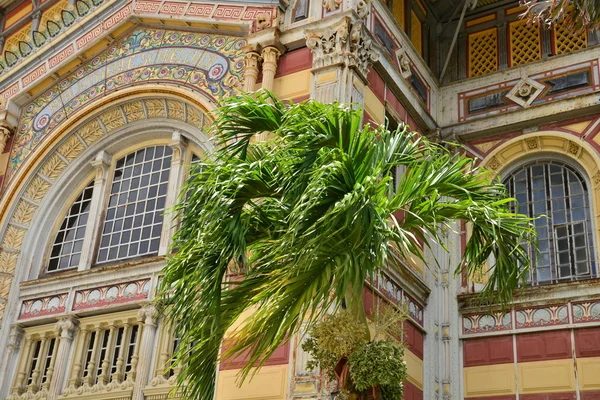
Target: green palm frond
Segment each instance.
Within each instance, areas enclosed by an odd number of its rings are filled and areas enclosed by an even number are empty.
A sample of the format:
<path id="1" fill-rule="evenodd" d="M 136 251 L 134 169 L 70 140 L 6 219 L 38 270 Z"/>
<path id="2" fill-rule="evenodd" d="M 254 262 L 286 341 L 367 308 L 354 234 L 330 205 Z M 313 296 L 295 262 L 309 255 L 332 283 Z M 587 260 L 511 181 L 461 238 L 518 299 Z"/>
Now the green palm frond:
<path id="1" fill-rule="evenodd" d="M 182 200 L 175 210 L 182 222 L 174 239 L 173 252 L 164 271 L 159 301 L 165 316 L 173 321 L 182 345 L 174 359 L 184 367 L 178 379 L 187 398 L 212 399 L 218 362 L 235 356 L 248 355 L 248 363 L 239 374 L 242 380 L 256 372 L 252 365 L 260 365 L 305 324 L 314 325 L 327 310 L 344 302 L 362 319 L 362 289 L 367 278 L 391 263 L 392 248 L 403 257 L 422 256 L 424 246 L 446 243 L 440 228 L 463 220 L 474 226 L 457 273 L 464 267 L 470 277 L 479 272 L 491 255 L 495 261 L 483 294 L 486 299 L 507 303 L 514 289 L 522 282 L 530 264 L 522 243 L 534 239 L 535 232 L 528 217 L 512 213 L 502 184 L 489 182 L 487 172 L 478 168 L 473 160 L 410 132 L 405 125 L 392 132 L 383 127 L 362 126 L 362 110 L 311 101 L 287 105 L 268 92 L 260 92 L 227 100 L 217 113 L 214 134 L 220 145 L 214 161 L 201 165 L 183 190 Z M 391 171 L 399 165 L 407 168 L 394 194 Z M 230 333 L 232 324 L 250 309 L 253 315 Z M 252 138 L 267 131 L 270 137 L 268 142 L 255 142 Z M 232 265 L 243 274 L 243 279 L 229 276 Z M 403 219 L 395 220 L 394 213 L 400 209 L 405 210 Z M 226 335 L 228 339 L 222 352 L 221 345 Z"/>
<path id="2" fill-rule="evenodd" d="M 531 21 L 550 27 L 554 27 L 559 22 L 565 24 L 567 28 L 573 29 L 577 31 L 600 28 L 600 0 L 524 0 L 523 4 L 527 7 L 527 11 L 524 15 Z"/>

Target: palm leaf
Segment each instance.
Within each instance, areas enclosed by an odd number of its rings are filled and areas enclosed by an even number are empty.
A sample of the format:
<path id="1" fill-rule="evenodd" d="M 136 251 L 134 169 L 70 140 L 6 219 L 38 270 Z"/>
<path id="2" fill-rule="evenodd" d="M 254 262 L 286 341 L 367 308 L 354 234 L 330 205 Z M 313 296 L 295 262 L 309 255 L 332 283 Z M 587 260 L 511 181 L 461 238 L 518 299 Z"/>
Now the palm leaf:
<path id="1" fill-rule="evenodd" d="M 254 365 L 260 366 L 281 345 L 290 339 L 304 324 L 313 325 L 330 309 L 344 303 L 363 320 L 362 291 L 366 278 L 393 264 L 392 249 L 405 259 L 412 255 L 423 257 L 423 246 L 446 245 L 439 226 L 451 227 L 458 221 L 473 223 L 474 229 L 456 273 L 465 268 L 470 277 L 479 272 L 490 256 L 496 260 L 482 298 L 506 303 L 527 272 L 529 261 L 521 243 L 532 239 L 535 233 L 528 217 L 511 213 L 503 185 L 489 182 L 488 174 L 467 157 L 418 136 L 403 125 L 392 133 L 383 127 L 362 126 L 362 111 L 334 104 L 322 104 L 314 100 L 286 106 L 266 91 L 227 100 L 217 113 L 214 135 L 220 146 L 214 160 L 202 165 L 183 188 L 182 200 L 175 210 L 182 223 L 173 241 L 173 255 L 169 258 L 158 299 L 165 317 L 173 323 L 182 343 L 174 361 L 183 367 L 178 378 L 180 389 L 188 398 L 212 399 L 217 365 L 232 357 L 247 355 L 248 362 L 239 375 L 242 381 L 256 372 Z M 399 165 L 407 168 L 395 194 L 392 189 L 391 171 Z M 253 316 L 228 333 L 234 322 L 251 309 Z M 254 136 L 268 131 L 270 142 L 255 142 Z M 396 220 L 393 215 L 399 209 L 406 210 L 403 220 Z M 243 272 L 243 279 L 229 275 L 232 270 Z M 221 352 L 221 344 L 227 335 L 226 345 Z"/>

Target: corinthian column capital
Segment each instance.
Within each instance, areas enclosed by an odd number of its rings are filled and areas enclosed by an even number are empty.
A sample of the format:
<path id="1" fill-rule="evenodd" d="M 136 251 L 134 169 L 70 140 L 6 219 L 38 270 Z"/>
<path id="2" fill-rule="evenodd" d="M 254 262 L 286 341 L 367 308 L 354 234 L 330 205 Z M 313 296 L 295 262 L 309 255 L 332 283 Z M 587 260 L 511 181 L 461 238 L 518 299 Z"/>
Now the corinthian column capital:
<path id="1" fill-rule="evenodd" d="M 6 144 L 8 140 L 14 131 L 14 127 L 9 123 L 5 120 L 0 120 L 0 154 L 4 151 Z"/>

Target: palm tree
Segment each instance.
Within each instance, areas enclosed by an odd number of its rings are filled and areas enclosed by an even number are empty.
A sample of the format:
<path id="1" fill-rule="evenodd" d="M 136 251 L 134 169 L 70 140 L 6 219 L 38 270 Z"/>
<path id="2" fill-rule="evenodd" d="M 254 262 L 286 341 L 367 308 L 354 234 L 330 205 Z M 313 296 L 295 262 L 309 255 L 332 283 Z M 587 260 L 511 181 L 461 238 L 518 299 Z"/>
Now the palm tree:
<path id="1" fill-rule="evenodd" d="M 532 21 L 551 27 L 560 21 L 565 24 L 570 28 L 579 31 L 583 29 L 596 29 L 600 28 L 600 0 L 525 0 L 524 5 L 528 7 L 525 16 Z"/>
<path id="2" fill-rule="evenodd" d="M 472 224 L 472 232 L 456 274 L 465 268 L 469 276 L 478 273 L 491 255 L 495 261 L 483 294 L 486 299 L 506 302 L 527 273 L 530 261 L 522 244 L 535 236 L 529 217 L 512 213 L 502 183 L 490 183 L 489 175 L 466 156 L 410 132 L 405 124 L 392 132 L 383 126 L 362 125 L 362 111 L 341 105 L 308 101 L 297 104 L 286 104 L 267 91 L 226 100 L 217 112 L 213 131 L 219 146 L 213 161 L 202 164 L 191 177 L 175 210 L 182 224 L 174 238 L 173 253 L 165 269 L 159 303 L 182 340 L 174 362 L 185 364 L 179 377 L 180 389 L 192 399 L 212 399 L 218 360 L 249 353 L 248 363 L 239 374 L 243 381 L 282 344 L 305 325 L 312 326 L 331 308 L 343 303 L 366 323 L 362 306 L 362 289 L 366 279 L 386 266 L 394 267 L 394 255 L 423 257 L 423 247 L 433 243 L 445 245 L 440 227 L 454 228 L 459 220 Z M 252 316 L 227 337 L 222 357 L 219 352 L 227 330 L 247 310 L 254 310 Z M 407 167 L 394 190 L 392 172 L 399 166 Z M 267 141 L 252 140 L 261 133 L 271 138 Z"/>

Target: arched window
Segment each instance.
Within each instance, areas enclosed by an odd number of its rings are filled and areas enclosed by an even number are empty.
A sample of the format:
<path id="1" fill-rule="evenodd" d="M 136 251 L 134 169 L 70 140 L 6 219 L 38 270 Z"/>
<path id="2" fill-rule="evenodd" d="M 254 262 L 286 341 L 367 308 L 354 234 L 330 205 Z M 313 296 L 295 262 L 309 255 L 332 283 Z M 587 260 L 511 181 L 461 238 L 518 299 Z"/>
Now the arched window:
<path id="1" fill-rule="evenodd" d="M 587 185 L 581 174 L 571 167 L 562 163 L 554 161 L 550 162 L 537 162 L 524 165 L 511 173 L 504 181 L 510 196 L 516 198 L 518 202 L 519 212 L 534 217 L 540 217 L 535 220 L 535 225 L 538 236 L 540 252 L 536 255 L 530 245 L 529 251 L 533 266 L 529 279 L 531 285 L 536 285 L 590 278 L 596 276 L 596 269 L 592 223 L 590 216 L 590 203 Z"/>
<path id="2" fill-rule="evenodd" d="M 94 181 L 91 181 L 85 188 L 72 205 L 64 219 L 55 238 L 52 248 L 48 266 L 48 271 L 56 271 L 78 266 L 80 259 L 84 238 L 85 231 L 88 221 Z"/>
<path id="3" fill-rule="evenodd" d="M 172 149 L 167 146 L 156 146 L 139 150 L 124 157 L 117 161 L 111 188 L 107 212 L 103 227 L 97 262 L 101 263 L 125 258 L 158 253 L 169 174 L 171 163 Z"/>
<path id="4" fill-rule="evenodd" d="M 167 206 L 167 192 L 173 152 L 172 147 L 165 145 L 157 145 L 136 150 L 117 160 L 105 185 L 95 185 L 93 181 L 89 183 L 68 210 L 54 239 L 47 265 L 47 272 L 51 272 L 80 267 L 80 263 L 85 263 L 83 254 L 88 253 L 87 267 L 100 264 L 141 256 L 158 254 L 161 240 L 164 210 Z M 88 243 L 93 243 L 94 232 L 87 231 L 98 231 L 98 239 L 96 245 L 88 249 L 84 248 L 84 238 L 89 235 Z M 95 215 L 90 215 L 93 209 L 93 204 L 97 204 Z"/>

